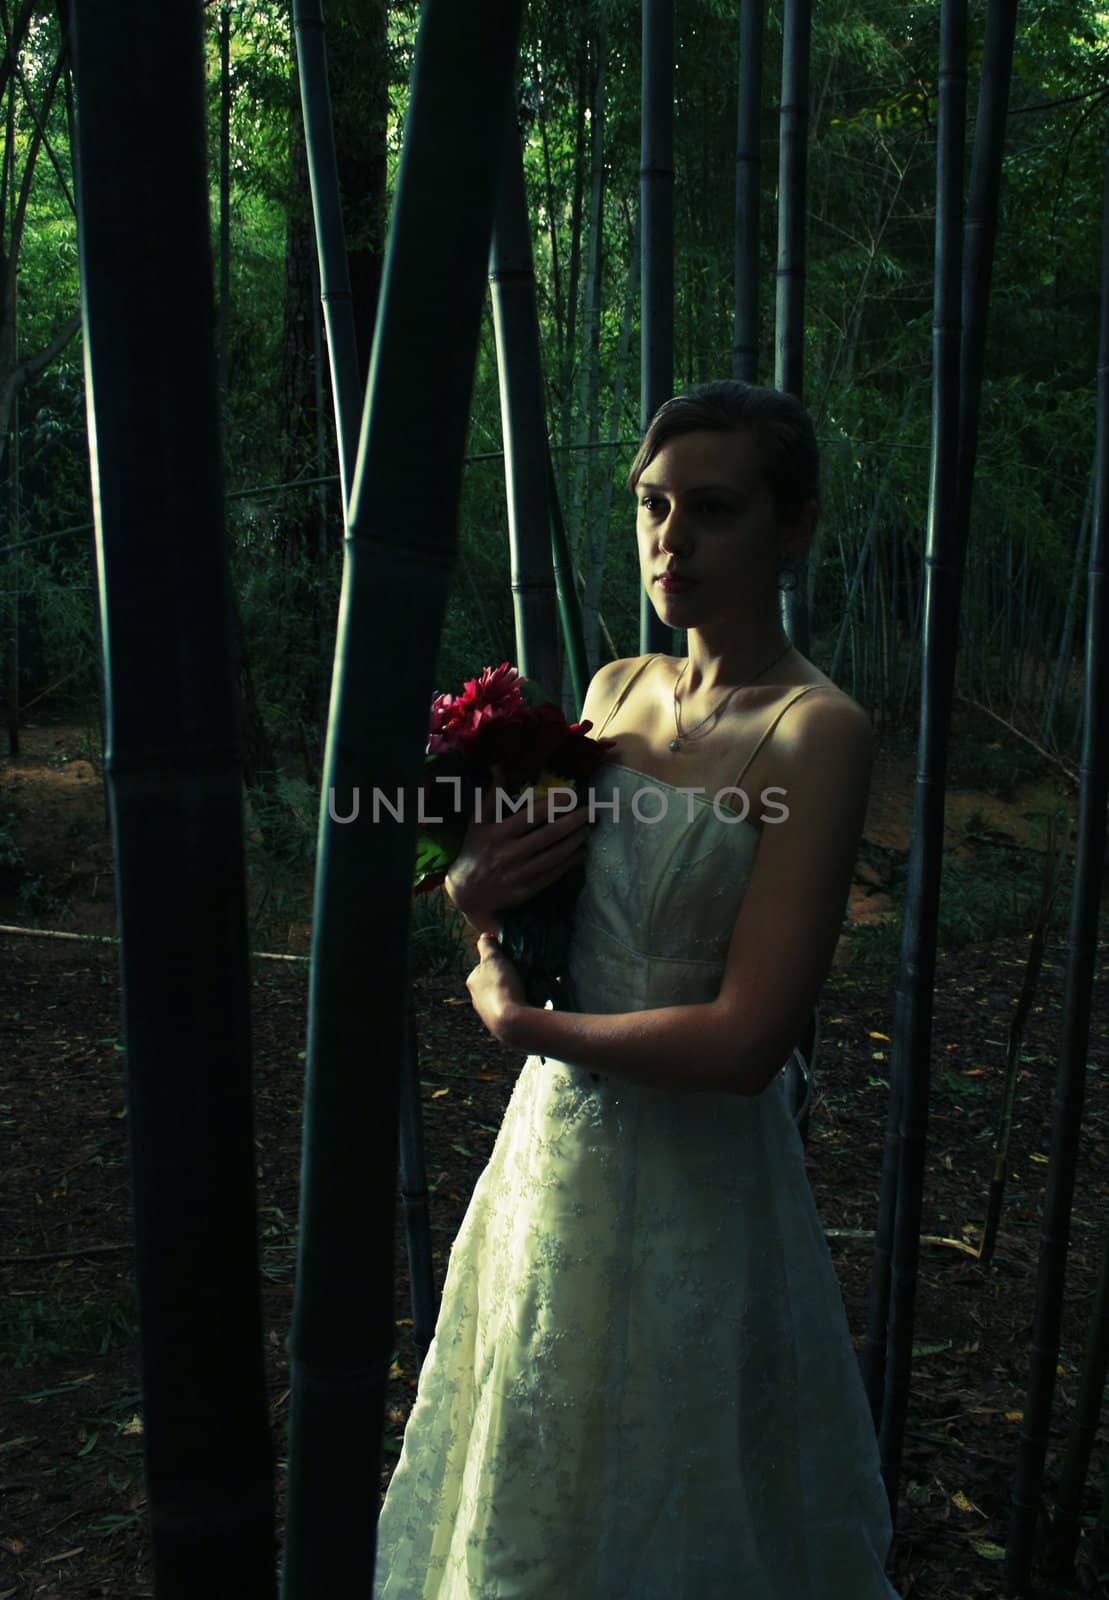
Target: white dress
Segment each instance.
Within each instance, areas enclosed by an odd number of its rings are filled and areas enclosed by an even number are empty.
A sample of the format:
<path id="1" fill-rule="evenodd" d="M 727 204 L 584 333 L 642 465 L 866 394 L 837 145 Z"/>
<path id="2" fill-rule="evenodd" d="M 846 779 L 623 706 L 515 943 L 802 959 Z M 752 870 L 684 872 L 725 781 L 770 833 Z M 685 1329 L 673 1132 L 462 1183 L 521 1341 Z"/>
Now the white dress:
<path id="1" fill-rule="evenodd" d="M 439 1318 L 378 1528 L 375 1600 L 897 1600 L 883 1570 L 892 1531 L 874 1434 L 838 1285 L 780 1075 L 759 1097 L 642 1088 L 550 1057 L 525 1064 L 451 1253 Z M 571 1009 L 609 1014 L 708 1000 L 718 993 L 728 943 L 761 836 L 752 823 L 720 819 L 709 800 L 694 800 L 691 822 L 685 795 L 628 767 L 606 764 L 592 781 L 599 798 L 620 797 L 620 815 L 598 810 L 575 920 L 569 975 Z M 631 797 L 648 787 L 669 798 L 666 814 L 653 824 L 632 817 Z M 640 798 L 642 816 L 661 809 L 659 796 Z"/>

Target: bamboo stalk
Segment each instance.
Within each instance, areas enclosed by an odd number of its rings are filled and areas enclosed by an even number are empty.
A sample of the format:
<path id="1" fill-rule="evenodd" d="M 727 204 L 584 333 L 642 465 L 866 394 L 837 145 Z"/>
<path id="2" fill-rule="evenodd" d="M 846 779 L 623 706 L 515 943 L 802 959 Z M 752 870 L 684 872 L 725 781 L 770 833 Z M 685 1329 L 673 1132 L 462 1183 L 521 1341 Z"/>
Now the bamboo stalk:
<path id="1" fill-rule="evenodd" d="M 210 271 L 202 10 L 191 6 L 150 7 L 139 0 L 75 0 L 74 39 L 78 100 L 79 241 L 107 697 L 107 775 L 117 874 L 129 1130 L 144 1399 L 144 1446 L 157 1592 L 161 1599 L 272 1597 L 274 1591 L 273 1483 L 265 1384 L 256 1232 L 241 759 L 230 634 L 231 596 L 218 435 L 219 413 Z"/>
<path id="2" fill-rule="evenodd" d="M 116 946 L 120 942 L 118 938 L 112 936 L 94 935 L 57 930 L 27 928 L 16 925 L 0 924 L 0 935 L 24 936 L 81 942 L 91 942 Z M 251 959 L 276 960 L 307 964 L 309 958 L 293 954 L 258 951 L 250 951 Z"/>
<path id="3" fill-rule="evenodd" d="M 461 473 L 504 131 L 510 108 L 521 6 L 508 0 L 479 0 L 464 9 L 449 0 L 427 0 L 423 7 L 350 509 L 320 824 L 309 1020 L 298 1269 L 292 1334 L 288 1514 L 283 1591 L 287 1600 L 372 1593 L 384 1399 L 394 1343 L 392 1276 L 401 1062 L 405 1045 L 406 938 L 416 823 L 414 803 L 395 821 L 342 823 L 354 789 L 367 784 L 412 800 L 421 777 L 434 666 L 456 554 Z M 430 243 L 450 239 L 449 260 Z"/>
<path id="4" fill-rule="evenodd" d="M 804 372 L 804 306 L 806 263 L 806 219 L 809 100 L 809 71 L 811 40 L 812 0 L 784 0 L 779 162 L 778 248 L 776 275 L 775 363 L 774 386 L 802 399 Z"/>
<path id="5" fill-rule="evenodd" d="M 761 112 L 764 0 L 742 0 L 739 21 L 739 72 L 736 171 L 735 264 L 735 334 L 733 351 L 732 376 L 751 383 L 758 381 L 758 293 L 760 254 Z"/>
<path id="6" fill-rule="evenodd" d="M 320 296 L 326 330 L 338 446 L 342 501 L 345 518 L 349 505 L 357 447 L 362 395 L 350 273 L 344 234 L 328 74 L 322 0 L 293 0 L 293 19 L 305 141 L 319 269 Z"/>
<path id="7" fill-rule="evenodd" d="M 1051 1576 L 1067 1578 L 1073 1576 L 1075 1555 L 1081 1535 L 1080 1519 L 1081 1505 L 1099 1424 L 1109 1365 L 1109 1230 L 1108 1226 L 1103 1233 L 1101 1261 L 1086 1333 L 1074 1411 L 1055 1504 L 1055 1515 L 1048 1547 L 1048 1569 Z"/>
<path id="8" fill-rule="evenodd" d="M 804 375 L 807 171 L 812 0 L 784 0 L 779 160 L 778 245 L 777 259 L 774 386 L 802 399 Z M 808 603 L 808 560 L 806 551 L 796 562 L 796 586 L 780 596 L 782 622 L 793 644 L 804 654 L 810 651 L 810 623 Z"/>
<path id="9" fill-rule="evenodd" d="M 884 1152 L 874 1287 L 867 1336 L 868 1392 L 874 1410 L 878 1351 L 885 1343 L 885 1375 L 880 1432 L 882 1466 L 892 1513 L 896 1515 L 901 1459 L 911 1380 L 912 1342 L 928 1112 L 929 1065 L 943 825 L 946 742 L 950 722 L 958 612 L 958 576 L 962 555 L 956 527 L 960 432 L 960 297 L 962 254 L 962 196 L 966 98 L 966 0 L 943 0 L 941 15 L 937 155 L 932 422 L 932 468 L 929 494 L 920 726 L 912 831 L 892 1048 L 890 1111 Z M 889 1297 L 889 1332 L 881 1325 L 880 1313 L 886 1293 Z"/>
<path id="10" fill-rule="evenodd" d="M 1054 741 L 1054 726 L 1065 687 L 1070 664 L 1080 578 L 1087 549 L 1087 542 L 1092 519 L 1094 478 L 1092 473 L 1079 528 L 1066 605 L 1062 625 L 1056 663 L 1040 736 L 1043 745 Z"/>
<path id="11" fill-rule="evenodd" d="M 1106 145 L 1101 293 L 1102 308 L 1098 356 L 1094 515 L 1088 571 L 1082 744 L 1074 879 L 1062 1010 L 1060 1055 L 1056 1084 L 1029 1376 L 1014 1484 L 1004 1571 L 1005 1593 L 1021 1593 L 1029 1582 L 1047 1446 L 1059 1348 L 1076 1160 L 1085 1090 L 1091 995 L 1097 949 L 1099 904 L 1105 859 L 1106 806 L 1109 795 L 1109 430 L 1109 140 Z"/>
<path id="12" fill-rule="evenodd" d="M 1020 994 L 1010 1027 L 1006 1055 L 1006 1073 L 994 1149 L 994 1167 L 989 1188 L 986 1215 L 978 1258 L 983 1267 L 991 1265 L 999 1227 L 1008 1168 L 1009 1146 L 1018 1080 L 1018 1073 L 1024 1030 L 1037 989 L 1052 909 L 1069 842 L 1069 828 L 1063 825 L 1057 848 L 1055 834 L 1062 817 L 1053 816 L 1049 819 L 1044 860 L 1044 876 L 1039 904 L 1030 942 Z"/>
<path id="13" fill-rule="evenodd" d="M 1027 744 L 1039 754 L 1043 760 L 1054 766 L 1067 782 L 1077 789 L 1079 782 L 1079 774 L 1069 767 L 1057 756 L 1045 748 L 1014 724 L 974 698 L 960 694 L 955 697 L 991 718 L 1015 737 Z"/>
<path id="14" fill-rule="evenodd" d="M 583 322 L 582 355 L 578 375 L 578 427 L 585 433 L 580 442 L 589 445 L 598 443 L 598 398 L 600 382 L 600 332 L 601 328 L 604 242 L 606 73 L 608 56 L 607 13 L 602 5 L 596 19 L 594 72 L 590 124 L 590 174 L 589 231 L 583 292 Z M 573 489 L 573 524 L 578 532 L 579 549 L 584 551 L 592 541 L 588 517 L 592 478 L 592 452 L 587 449 L 576 453 Z"/>
<path id="15" fill-rule="evenodd" d="M 12 549 L 8 559 L 7 653 L 6 660 L 8 755 L 16 759 L 21 754 L 20 723 L 25 708 L 21 708 L 20 641 L 21 556 L 18 547 L 20 543 L 21 499 L 20 398 L 18 392 L 12 399 L 8 478 L 8 542 Z"/>
<path id="16" fill-rule="evenodd" d="M 420 1369 L 433 1337 L 438 1310 L 434 1285 L 429 1206 L 419 1089 L 418 1042 L 417 1022 L 412 990 L 410 985 L 406 993 L 405 1034 L 400 1094 L 400 1139 L 399 1146 L 400 1190 L 405 1218 L 414 1342 Z"/>
<path id="17" fill-rule="evenodd" d="M 674 106 L 674 0 L 642 0 L 642 118 L 640 184 L 641 250 L 641 423 L 644 431 L 657 408 L 674 393 L 674 204 L 673 126 Z M 675 651 L 677 633 L 659 618 L 644 587 L 640 594 L 640 653 Z"/>
<path id="18" fill-rule="evenodd" d="M 221 408 L 221 440 L 226 441 L 226 423 L 230 362 L 230 121 L 231 99 L 230 74 L 230 0 L 221 0 L 218 26 L 220 73 L 219 161 L 219 282 L 217 328 L 218 380 Z"/>
<path id="19" fill-rule="evenodd" d="M 603 621 L 600 611 L 600 597 L 605 567 L 610 515 L 616 468 L 614 448 L 606 464 L 598 508 L 593 517 L 594 536 L 590 543 L 588 568 L 582 606 L 586 678 L 600 665 L 599 634 Z M 639 220 L 637 216 L 629 254 L 624 301 L 616 358 L 616 371 L 612 394 L 610 435 L 617 434 L 621 420 L 631 344 L 632 323 L 640 269 Z M 580 695 L 577 703 L 579 714 L 585 698 Z M 618 653 L 611 648 L 611 658 Z"/>
<path id="20" fill-rule="evenodd" d="M 548 451 L 547 472 L 553 569 L 563 638 L 567 647 L 567 664 L 575 703 L 575 717 L 580 716 L 588 689 L 589 675 L 585 652 L 580 600 L 560 505 L 556 478 L 551 457 Z M 617 653 L 598 609 L 598 620 L 614 659 Z"/>
<path id="21" fill-rule="evenodd" d="M 570 245 L 566 305 L 565 361 L 560 373 L 562 400 L 560 426 L 561 449 L 570 448 L 573 414 L 573 376 L 579 288 L 581 268 L 582 224 L 584 209 L 585 159 L 589 89 L 589 34 L 583 30 L 578 43 L 575 116 L 574 180 L 571 207 Z M 572 461 L 564 458 L 560 462 L 560 494 L 565 498 L 569 496 Z"/>
<path id="22" fill-rule="evenodd" d="M 493 315 L 501 407 L 516 655 L 520 672 L 544 686 L 549 697 L 556 698 L 561 682 L 560 648 L 551 544 L 551 513 L 547 472 L 549 459 L 535 284 L 520 135 L 514 107 L 506 122 L 500 160 L 499 188 L 488 272 Z"/>

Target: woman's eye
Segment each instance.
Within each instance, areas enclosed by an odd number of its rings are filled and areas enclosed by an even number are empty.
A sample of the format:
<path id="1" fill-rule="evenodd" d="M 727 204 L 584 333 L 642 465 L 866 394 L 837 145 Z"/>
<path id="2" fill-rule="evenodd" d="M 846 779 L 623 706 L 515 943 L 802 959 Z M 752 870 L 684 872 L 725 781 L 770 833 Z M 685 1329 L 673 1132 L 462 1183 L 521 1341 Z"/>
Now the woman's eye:
<path id="1" fill-rule="evenodd" d="M 722 513 L 727 509 L 722 501 L 711 500 L 701 502 L 701 507 L 702 513 L 711 517 Z"/>
<path id="2" fill-rule="evenodd" d="M 649 495 L 643 497 L 640 503 L 642 508 L 646 511 L 652 513 L 658 510 L 661 504 L 657 497 Z"/>

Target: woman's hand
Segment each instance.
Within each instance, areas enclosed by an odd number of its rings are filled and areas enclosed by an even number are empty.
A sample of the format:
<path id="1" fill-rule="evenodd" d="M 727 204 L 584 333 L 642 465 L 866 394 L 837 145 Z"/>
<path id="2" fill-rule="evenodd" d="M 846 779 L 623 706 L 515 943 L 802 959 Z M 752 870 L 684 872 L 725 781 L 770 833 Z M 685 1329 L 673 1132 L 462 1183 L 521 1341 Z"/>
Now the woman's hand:
<path id="1" fill-rule="evenodd" d="M 484 932 L 478 939 L 479 964 L 470 972 L 466 981 L 473 1007 L 490 1033 L 504 1043 L 515 1011 L 527 1004 L 523 982 L 516 968 L 504 953 L 496 938 Z"/>
<path id="2" fill-rule="evenodd" d="M 495 935 L 501 930 L 496 912 L 521 905 L 585 860 L 589 806 L 583 799 L 573 811 L 546 822 L 546 807 L 542 802 L 534 808 L 535 822 L 529 823 L 526 808 L 508 813 L 499 820 L 470 820 L 461 849 L 446 876 L 445 889 L 452 903 L 478 931 Z M 486 807 L 495 815 L 492 793 L 486 796 Z M 500 781 L 494 768 L 494 782 Z"/>

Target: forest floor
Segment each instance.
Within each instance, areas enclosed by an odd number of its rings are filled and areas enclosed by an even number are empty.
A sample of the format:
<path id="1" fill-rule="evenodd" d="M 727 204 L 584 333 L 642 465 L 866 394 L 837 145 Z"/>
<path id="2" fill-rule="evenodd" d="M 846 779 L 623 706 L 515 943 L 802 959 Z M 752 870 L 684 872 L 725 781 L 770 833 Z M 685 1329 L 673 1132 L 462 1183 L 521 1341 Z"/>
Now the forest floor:
<path id="1" fill-rule="evenodd" d="M 125 1102 L 116 950 L 110 945 L 0 933 L 0 1217 L 0 1600 L 152 1597 L 142 1466 L 142 1413 L 130 1251 Z M 998 1249 L 989 1271 L 974 1259 L 985 1212 L 1007 1037 L 1028 954 L 1028 931 L 1008 930 L 940 953 L 932 1042 L 933 1077 L 912 1386 L 891 1577 L 903 1596 L 920 1600 L 982 1600 L 1002 1594 L 1001 1561 L 1027 1382 L 1062 999 L 1065 935 L 1052 932 L 1025 1036 Z M 823 1038 L 806 1160 L 857 1346 L 861 1348 L 886 1111 L 894 998 L 885 936 L 885 964 L 863 958 L 867 929 L 893 922 L 911 815 L 912 757 L 887 751 L 880 757 L 846 935 L 822 1001 Z M 0 764 L 0 922 L 105 935 L 113 931 L 111 860 L 101 785 L 75 726 L 47 722 L 25 732 L 23 755 Z M 283 1491 L 288 1390 L 286 1339 L 292 1302 L 307 985 L 306 965 L 259 959 L 253 977 L 258 1183 L 269 1400 Z M 437 1289 L 441 1289 L 449 1249 L 493 1142 L 522 1061 L 486 1035 L 455 972 L 416 979 L 415 991 Z M 1078 1369 L 1109 1217 L 1109 959 L 1100 951 L 1046 1481 L 1050 1507 L 1075 1409 Z M 988 873 L 997 907 L 1028 887 L 1017 871 L 1036 850 L 1043 815 L 1056 803 L 1073 812 L 1073 798 L 1039 772 L 1004 793 L 963 783 L 953 765 L 947 819 L 949 859 Z M 1109 1548 L 1095 1522 L 1109 1466 L 1109 1426 L 1096 1434 L 1076 1575 L 1068 1585 L 1041 1581 L 1042 1598 L 1109 1593 Z M 393 1467 L 416 1386 L 403 1227 L 397 1215 L 396 1352 L 389 1391 L 382 1489 Z M 270 947 L 305 948 L 307 926 L 291 914 L 280 942 L 266 924 Z M 270 884 L 260 898 L 283 917 L 290 902 Z"/>

